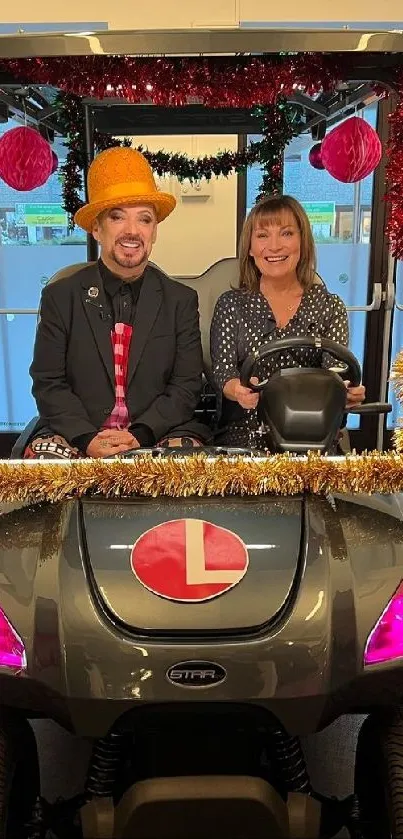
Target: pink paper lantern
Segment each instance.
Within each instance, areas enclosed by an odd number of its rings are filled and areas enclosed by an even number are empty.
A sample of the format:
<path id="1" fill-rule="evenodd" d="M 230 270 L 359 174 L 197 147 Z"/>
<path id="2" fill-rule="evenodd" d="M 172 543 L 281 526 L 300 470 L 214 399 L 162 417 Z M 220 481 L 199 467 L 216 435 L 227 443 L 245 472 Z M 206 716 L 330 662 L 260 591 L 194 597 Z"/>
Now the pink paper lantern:
<path id="1" fill-rule="evenodd" d="M 44 184 L 51 174 L 53 165 L 52 150 L 50 146 L 38 132 L 31 128 L 22 126 L 7 131 L 0 140 L 0 177 L 12 188 L 19 191 L 29 191 Z"/>
<path id="2" fill-rule="evenodd" d="M 360 181 L 371 173 L 380 162 L 382 154 L 382 145 L 376 132 L 364 119 L 357 117 L 352 117 L 335 128 L 322 140 L 321 157 L 325 169 L 336 179 L 345 183 L 352 183 Z"/>
<path id="3" fill-rule="evenodd" d="M 309 154 L 309 161 L 312 167 L 319 170 L 323 170 L 325 168 L 322 159 L 321 153 L 322 147 L 322 143 L 318 143 L 311 147 Z"/>

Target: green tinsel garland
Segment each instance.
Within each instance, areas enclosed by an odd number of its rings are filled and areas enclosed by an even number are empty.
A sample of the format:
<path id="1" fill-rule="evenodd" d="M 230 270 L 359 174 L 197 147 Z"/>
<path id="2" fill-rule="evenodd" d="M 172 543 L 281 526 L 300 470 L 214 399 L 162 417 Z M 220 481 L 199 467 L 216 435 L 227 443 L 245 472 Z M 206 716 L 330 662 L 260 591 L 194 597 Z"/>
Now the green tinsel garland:
<path id="1" fill-rule="evenodd" d="M 171 153 L 163 151 L 151 152 L 141 146 L 137 147 L 146 157 L 157 176 L 174 175 L 181 181 L 188 179 L 195 181 L 205 178 L 209 180 L 214 176 L 227 176 L 233 172 L 243 172 L 247 167 L 257 164 L 263 168 L 263 178 L 259 195 L 282 191 L 282 163 L 284 149 L 297 132 L 297 126 L 301 117 L 301 111 L 293 105 L 288 104 L 285 100 L 279 99 L 276 104 L 255 107 L 254 114 L 260 118 L 262 138 L 260 142 L 253 142 L 244 150 L 235 152 L 223 151 L 214 156 L 207 156 L 191 159 L 185 154 Z M 86 166 L 84 112 L 80 97 L 70 94 L 60 94 L 58 102 L 66 136 L 67 155 L 65 164 L 62 168 L 63 184 L 63 206 L 68 214 L 71 227 L 74 214 L 82 204 L 80 193 L 83 188 L 83 172 Z M 96 152 L 122 144 L 117 138 L 94 131 L 94 143 Z M 130 145 L 130 140 L 124 140 L 122 145 Z"/>

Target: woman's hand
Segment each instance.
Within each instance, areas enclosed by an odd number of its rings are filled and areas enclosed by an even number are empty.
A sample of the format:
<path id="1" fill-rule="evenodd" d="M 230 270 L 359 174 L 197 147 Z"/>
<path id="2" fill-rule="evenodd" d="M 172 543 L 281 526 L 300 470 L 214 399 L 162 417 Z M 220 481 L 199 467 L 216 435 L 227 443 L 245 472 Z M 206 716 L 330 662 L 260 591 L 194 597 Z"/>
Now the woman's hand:
<path id="1" fill-rule="evenodd" d="M 240 383 L 240 379 L 232 379 L 225 384 L 223 390 L 224 396 L 232 401 L 238 402 L 243 409 L 250 410 L 256 408 L 259 400 L 259 393 L 254 392 L 250 387 L 245 387 Z M 252 384 L 258 384 L 258 380 L 255 376 L 250 379 Z"/>
<path id="2" fill-rule="evenodd" d="M 347 380 L 345 383 L 347 390 L 347 399 L 346 404 L 347 408 L 349 408 L 362 403 L 364 401 L 366 393 L 365 386 L 361 385 L 352 388 Z"/>

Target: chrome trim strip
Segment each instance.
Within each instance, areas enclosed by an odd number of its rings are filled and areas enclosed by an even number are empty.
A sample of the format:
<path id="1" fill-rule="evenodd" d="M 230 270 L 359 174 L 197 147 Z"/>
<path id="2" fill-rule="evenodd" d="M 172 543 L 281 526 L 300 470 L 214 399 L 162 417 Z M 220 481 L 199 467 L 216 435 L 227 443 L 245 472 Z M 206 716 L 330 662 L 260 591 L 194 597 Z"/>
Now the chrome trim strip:
<path id="1" fill-rule="evenodd" d="M 113 31 L 58 33 L 19 33 L 0 36 L 0 58 L 9 58 L 102 55 L 158 56 L 165 55 L 232 55 L 236 53 L 251 53 L 255 54 L 289 52 L 374 52 L 403 53 L 403 30 L 370 32 L 345 29 L 331 30 L 283 29 L 279 28 L 261 29 L 226 28 L 222 29 L 193 29 L 178 30 Z"/>

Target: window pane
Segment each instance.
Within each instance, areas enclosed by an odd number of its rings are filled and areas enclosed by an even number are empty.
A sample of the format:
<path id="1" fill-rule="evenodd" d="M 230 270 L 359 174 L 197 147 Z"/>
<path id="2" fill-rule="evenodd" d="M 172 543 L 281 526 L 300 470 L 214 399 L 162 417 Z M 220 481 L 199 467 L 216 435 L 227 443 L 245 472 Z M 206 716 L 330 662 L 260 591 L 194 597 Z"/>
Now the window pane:
<path id="1" fill-rule="evenodd" d="M 30 393 L 31 381 L 28 374 L 28 370 L 32 360 L 32 353 L 36 324 L 36 315 L 0 315 L 0 431 L 15 432 L 21 432 L 29 420 L 36 415 L 36 406 Z"/>
<path id="2" fill-rule="evenodd" d="M 66 149 L 63 138 L 57 137 L 52 145 L 52 149 L 56 153 L 59 163 L 58 170 L 49 177 L 46 183 L 42 186 L 27 192 L 16 191 L 8 186 L 4 181 L 0 179 L 0 228 L 1 244 L 6 246 L 51 245 L 63 245 L 80 244 L 85 247 L 86 241 L 85 232 L 77 228 L 69 232 L 67 224 L 67 216 L 62 207 L 62 179 L 61 168 L 65 161 L 66 155 Z M 0 137 L 13 128 L 21 127 L 21 123 L 11 119 L 6 123 L 0 125 Z"/>
<path id="3" fill-rule="evenodd" d="M 62 183 L 60 169 L 65 160 L 66 150 L 62 139 L 58 137 L 52 147 L 59 158 L 59 170 L 50 176 L 46 185 L 25 193 L 13 190 L 0 179 L 0 309 L 37 309 L 42 289 L 54 273 L 67 265 L 87 261 L 85 233 L 77 228 L 69 233 L 67 225 L 67 217 L 62 208 Z M 11 311 L 5 315 L 0 315 L 0 431 L 20 431 L 36 413 L 36 407 L 30 391 L 32 383 L 28 371 L 31 362 L 37 315 L 16 315 Z M 0 135 L 21 124 L 11 120 L 0 126 Z"/>

